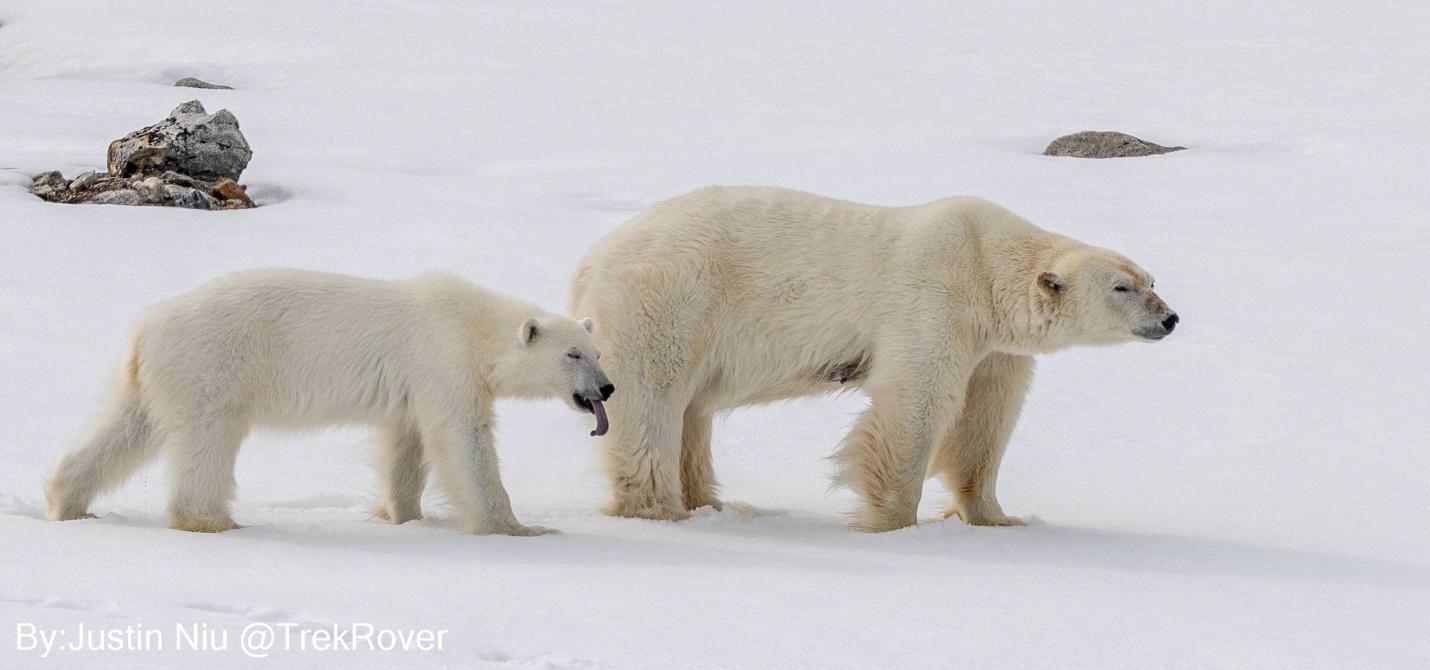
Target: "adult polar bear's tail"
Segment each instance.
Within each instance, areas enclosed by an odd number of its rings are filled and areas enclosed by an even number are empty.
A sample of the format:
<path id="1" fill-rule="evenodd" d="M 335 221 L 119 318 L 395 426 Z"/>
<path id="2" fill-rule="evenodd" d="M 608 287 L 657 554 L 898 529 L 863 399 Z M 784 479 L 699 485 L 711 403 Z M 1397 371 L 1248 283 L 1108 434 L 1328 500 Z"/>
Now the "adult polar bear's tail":
<path id="1" fill-rule="evenodd" d="M 139 354 L 137 341 L 131 340 L 122 363 L 120 375 L 106 409 L 96 420 L 83 443 L 61 459 L 52 477 L 46 484 L 46 518 L 50 520 L 69 520 L 88 516 L 88 506 L 98 494 L 121 483 L 136 469 L 154 456 L 161 441 L 151 419 L 144 410 L 138 379 Z"/>

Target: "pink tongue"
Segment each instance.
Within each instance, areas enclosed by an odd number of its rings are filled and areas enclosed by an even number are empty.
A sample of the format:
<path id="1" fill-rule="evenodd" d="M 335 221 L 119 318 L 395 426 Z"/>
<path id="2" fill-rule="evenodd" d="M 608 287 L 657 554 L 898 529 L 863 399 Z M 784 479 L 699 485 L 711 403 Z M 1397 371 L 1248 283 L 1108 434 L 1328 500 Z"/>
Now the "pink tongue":
<path id="1" fill-rule="evenodd" d="M 597 422 L 596 428 L 589 434 L 592 436 L 601 436 L 607 433 L 609 426 L 608 419 L 602 401 L 592 399 L 587 401 L 590 407 L 596 416 Z"/>

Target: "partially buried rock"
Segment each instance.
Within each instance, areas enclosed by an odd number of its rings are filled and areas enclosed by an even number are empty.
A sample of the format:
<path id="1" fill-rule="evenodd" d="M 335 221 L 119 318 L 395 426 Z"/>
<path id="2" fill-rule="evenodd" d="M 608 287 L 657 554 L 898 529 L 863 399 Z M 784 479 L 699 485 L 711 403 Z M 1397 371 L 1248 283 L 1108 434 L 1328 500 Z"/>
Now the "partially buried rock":
<path id="1" fill-rule="evenodd" d="M 67 202 L 72 195 L 68 182 L 59 171 L 48 171 L 35 175 L 32 179 L 31 192 L 45 200 L 56 202 Z"/>
<path id="2" fill-rule="evenodd" d="M 165 120 L 127 135 L 110 143 L 107 158 L 108 171 L 115 176 L 156 175 L 171 171 L 207 181 L 225 178 L 237 180 L 251 159 L 252 153 L 235 117 L 225 109 L 209 115 L 198 100 L 181 103 Z"/>
<path id="3" fill-rule="evenodd" d="M 1186 149 L 1182 146 L 1162 146 L 1124 133 L 1109 131 L 1084 131 L 1058 138 L 1048 145 L 1043 154 L 1050 156 L 1063 156 L 1085 158 L 1137 157 L 1167 153 Z"/>
<path id="4" fill-rule="evenodd" d="M 242 203 L 246 206 L 253 207 L 253 203 L 242 186 L 230 179 L 220 179 L 214 185 L 210 192 L 213 196 L 226 201 L 234 201 Z"/>
<path id="5" fill-rule="evenodd" d="M 111 142 L 108 154 L 108 172 L 87 171 L 69 181 L 58 171 L 42 172 L 32 177 L 31 192 L 49 202 L 165 206 L 207 210 L 244 209 L 256 206 L 237 180 L 251 157 L 251 152 L 233 116 L 226 109 L 209 115 L 198 101 L 181 104 L 166 120 Z"/>
<path id="6" fill-rule="evenodd" d="M 138 205 L 143 203 L 143 199 L 138 190 L 132 189 L 121 189 L 117 190 L 107 191 L 98 194 L 87 202 L 95 204 Z"/>
<path id="7" fill-rule="evenodd" d="M 211 83 L 192 77 L 186 77 L 176 81 L 174 84 L 175 87 L 186 87 L 204 89 L 219 89 L 232 90 L 232 86 Z"/>

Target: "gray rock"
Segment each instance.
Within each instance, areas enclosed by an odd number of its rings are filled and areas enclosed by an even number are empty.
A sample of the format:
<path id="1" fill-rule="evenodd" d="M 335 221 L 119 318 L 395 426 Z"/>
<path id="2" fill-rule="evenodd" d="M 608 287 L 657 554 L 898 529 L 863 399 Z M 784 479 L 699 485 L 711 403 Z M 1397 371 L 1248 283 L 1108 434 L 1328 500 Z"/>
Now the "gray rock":
<path id="1" fill-rule="evenodd" d="M 1049 144 L 1043 153 L 1049 156 L 1063 156 L 1085 158 L 1103 158 L 1147 156 L 1183 150 L 1187 147 L 1177 146 L 1168 147 L 1146 141 L 1124 133 L 1109 131 L 1084 131 L 1058 138 Z"/>
<path id="2" fill-rule="evenodd" d="M 93 171 L 87 171 L 79 175 L 69 182 L 69 186 L 70 190 L 76 193 L 84 192 L 94 186 L 99 179 L 99 175 Z"/>
<path id="3" fill-rule="evenodd" d="M 170 186 L 169 189 L 180 189 L 182 192 L 171 198 L 171 201 L 174 206 L 194 209 L 209 210 L 213 207 L 213 199 L 200 191 L 192 188 Z"/>
<path id="4" fill-rule="evenodd" d="M 186 175 L 171 171 L 167 171 L 161 176 L 166 183 L 200 189 L 204 191 L 208 191 L 212 189 L 212 184 L 201 180 L 194 179 Z"/>
<path id="5" fill-rule="evenodd" d="M 175 87 L 187 87 L 203 89 L 221 89 L 232 90 L 232 86 L 211 83 L 192 77 L 186 77 L 176 81 L 174 84 Z"/>
<path id="6" fill-rule="evenodd" d="M 67 202 L 72 194 L 69 188 L 69 183 L 59 171 L 48 171 L 35 175 L 32 179 L 31 191 L 35 195 L 45 200 L 55 202 Z"/>
<path id="7" fill-rule="evenodd" d="M 157 175 L 170 171 L 208 181 L 226 177 L 237 180 L 251 159 L 252 153 L 235 117 L 225 109 L 209 115 L 198 100 L 183 103 L 173 110 L 169 118 L 113 141 L 109 147 L 107 161 L 109 173 L 116 176 Z"/>
<path id="8" fill-rule="evenodd" d="M 98 204 L 137 205 L 143 204 L 143 199 L 137 190 L 129 189 L 121 189 L 99 193 L 87 202 Z"/>
<path id="9" fill-rule="evenodd" d="M 152 176 L 141 180 L 134 184 L 135 188 L 141 197 L 146 203 L 155 204 L 162 203 L 166 198 L 165 186 L 163 181 L 157 176 Z"/>

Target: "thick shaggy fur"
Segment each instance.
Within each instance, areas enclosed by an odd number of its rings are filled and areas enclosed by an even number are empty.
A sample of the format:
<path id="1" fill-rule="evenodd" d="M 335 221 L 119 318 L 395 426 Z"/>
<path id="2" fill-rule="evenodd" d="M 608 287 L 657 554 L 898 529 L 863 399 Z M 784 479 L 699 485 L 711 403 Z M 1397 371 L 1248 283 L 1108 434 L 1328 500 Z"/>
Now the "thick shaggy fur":
<path id="1" fill-rule="evenodd" d="M 343 423 L 365 423 L 380 426 L 379 466 L 383 497 L 374 514 L 395 524 L 418 518 L 429 462 L 468 532 L 534 535 L 547 530 L 518 524 L 500 479 L 492 435 L 492 402 L 499 396 L 560 397 L 575 406 L 578 398 L 602 398 L 600 389 L 609 384 L 599 366 L 589 320 L 581 323 L 502 296 L 450 276 L 428 275 L 405 281 L 382 281 L 295 270 L 266 270 L 227 275 L 196 290 L 148 308 L 137 320 L 110 403 L 83 444 L 63 457 L 47 486 L 47 517 L 56 521 L 86 516 L 91 501 L 166 447 L 171 479 L 170 522 L 175 529 L 215 532 L 237 527 L 228 509 L 235 490 L 234 463 L 241 442 L 253 426 L 304 428 Z"/>
<path id="2" fill-rule="evenodd" d="M 1151 277 L 1122 256 L 1043 231 L 995 204 L 976 198 L 951 198 L 913 207 L 876 207 L 775 188 L 706 188 L 653 206 L 599 241 L 587 254 L 573 279 L 571 307 L 603 324 L 597 339 L 621 394 L 611 402 L 612 430 L 603 442 L 605 466 L 613 487 L 612 514 L 662 519 L 683 519 L 691 508 L 719 504 L 710 453 L 710 416 L 720 410 L 851 387 L 865 389 L 873 400 L 836 454 L 839 481 L 863 495 L 855 527 L 879 532 L 913 524 L 925 476 L 940 475 L 955 493 L 949 512 L 972 524 L 1018 524 L 1002 510 L 994 494 L 998 467 L 1032 373 L 1032 355 L 1073 345 L 1161 338 L 1171 313 L 1151 289 Z"/>

